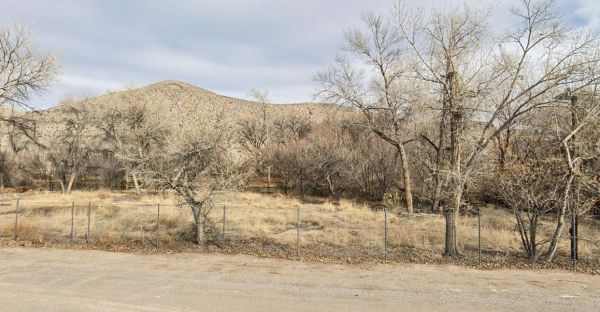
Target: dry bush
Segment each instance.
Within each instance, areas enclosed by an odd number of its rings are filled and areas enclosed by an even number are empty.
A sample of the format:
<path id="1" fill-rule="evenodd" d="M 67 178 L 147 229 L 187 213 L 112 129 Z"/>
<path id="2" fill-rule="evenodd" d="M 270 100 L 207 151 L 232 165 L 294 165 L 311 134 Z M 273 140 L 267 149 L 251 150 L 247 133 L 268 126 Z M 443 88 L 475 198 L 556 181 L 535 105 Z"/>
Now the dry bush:
<path id="1" fill-rule="evenodd" d="M 39 193 L 26 193 L 21 195 L 19 226 L 19 239 L 36 242 L 68 242 L 70 232 L 71 200 L 75 200 L 74 231 L 75 242 L 85 242 L 88 202 L 92 202 L 91 231 L 91 241 L 113 246 L 138 246 L 155 247 L 157 204 L 161 203 L 160 220 L 160 237 L 163 248 L 193 241 L 193 217 L 188 209 L 182 208 L 176 197 L 169 195 L 162 197 L 149 195 L 137 200 L 132 200 L 124 193 L 76 192 L 70 195 Z M 302 203 L 299 199 L 284 196 L 241 192 L 237 193 L 226 192 L 216 194 L 213 207 L 208 216 L 215 229 L 220 232 L 223 209 L 226 206 L 226 237 L 228 242 L 245 242 L 269 240 L 293 250 L 296 242 L 296 209 L 300 207 L 302 248 L 309 250 L 316 246 L 328 246 L 357 253 L 370 249 L 382 251 L 384 242 L 384 211 L 371 209 L 367 204 L 346 200 L 336 203 L 328 201 L 321 203 Z M 388 213 L 388 248 L 402 253 L 412 249 L 418 253 L 441 255 L 444 249 L 444 218 L 438 215 L 417 214 L 410 216 Z M 522 256 L 521 243 L 515 229 L 514 216 L 503 210 L 488 207 L 482 209 L 482 248 L 486 261 L 500 261 Z M 600 245 L 593 240 L 600 227 L 600 221 L 585 218 L 580 225 L 580 258 L 594 260 L 600 253 Z M 468 256 L 475 257 L 478 240 L 477 216 L 463 216 L 459 219 L 461 243 L 459 247 Z M 0 234 L 2 238 L 12 238 L 15 199 L 5 196 L 0 207 Z M 566 258 L 569 252 L 568 238 L 565 234 L 559 247 L 559 254 Z M 541 230 L 549 230 L 553 225 L 552 220 L 541 220 Z M 219 233 L 212 233 L 211 240 L 213 244 L 220 244 L 222 238 Z"/>

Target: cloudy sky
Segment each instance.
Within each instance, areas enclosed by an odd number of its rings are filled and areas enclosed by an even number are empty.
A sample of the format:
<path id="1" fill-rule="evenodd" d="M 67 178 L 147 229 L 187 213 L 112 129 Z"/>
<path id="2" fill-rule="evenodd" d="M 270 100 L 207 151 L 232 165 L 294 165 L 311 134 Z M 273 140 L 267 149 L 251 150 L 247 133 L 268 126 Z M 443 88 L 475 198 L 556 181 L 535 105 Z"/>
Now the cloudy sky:
<path id="1" fill-rule="evenodd" d="M 22 22 L 28 25 L 42 48 L 59 52 L 62 69 L 61 74 L 49 93 L 33 101 L 42 106 L 54 105 L 65 93 L 80 97 L 124 88 L 129 83 L 139 86 L 167 79 L 181 80 L 225 95 L 246 98 L 250 89 L 268 90 L 273 102 L 299 102 L 311 100 L 314 87 L 311 76 L 332 62 L 344 29 L 358 24 L 362 13 L 369 10 L 386 13 L 393 4 L 393 0 L 187 0 L 172 1 L 152 0 L 77 0 L 0 0 L 0 23 Z M 557 0 L 557 5 L 571 26 L 582 27 L 591 24 L 600 25 L 600 0 Z M 509 21 L 507 17 L 508 8 L 520 0 L 479 0 L 496 6 L 497 14 L 492 17 L 493 26 L 504 27 Z M 422 2 L 434 5 L 444 0 L 404 0 L 409 5 Z"/>

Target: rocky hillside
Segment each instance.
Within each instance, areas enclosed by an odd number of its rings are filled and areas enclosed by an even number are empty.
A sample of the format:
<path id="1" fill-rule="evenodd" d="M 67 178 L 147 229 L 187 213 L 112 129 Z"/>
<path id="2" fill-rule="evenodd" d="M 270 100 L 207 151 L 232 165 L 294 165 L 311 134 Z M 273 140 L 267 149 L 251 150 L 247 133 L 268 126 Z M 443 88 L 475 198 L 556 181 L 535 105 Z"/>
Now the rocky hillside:
<path id="1" fill-rule="evenodd" d="M 117 107 L 132 101 L 143 102 L 149 107 L 158 111 L 160 116 L 174 125 L 182 123 L 195 124 L 203 120 L 216 118 L 224 121 L 235 122 L 243 118 L 261 113 L 261 103 L 225 96 L 179 81 L 167 80 L 129 91 L 110 92 L 104 95 L 82 101 L 80 105 L 91 105 L 109 107 Z M 273 120 L 291 115 L 305 117 L 316 123 L 325 119 L 339 116 L 340 107 L 335 105 L 314 103 L 300 103 L 296 104 L 266 104 L 269 116 Z M 59 105 L 42 112 L 42 116 L 61 114 Z M 52 132 L 51 126 L 41 124 L 40 131 Z"/>
<path id="2" fill-rule="evenodd" d="M 202 115 L 235 120 L 250 115 L 260 113 L 261 104 L 257 102 L 234 98 L 221 95 L 184 82 L 168 80 L 160 82 L 126 92 L 124 91 L 111 93 L 89 100 L 99 102 L 111 101 L 116 102 L 129 100 L 133 97 L 165 108 L 168 115 L 164 118 L 185 119 L 191 115 L 202 114 Z M 276 117 L 288 115 L 307 116 L 316 122 L 333 115 L 339 111 L 339 107 L 333 105 L 312 103 L 300 103 L 298 104 L 268 104 L 268 111 L 272 117 Z"/>
<path id="3" fill-rule="evenodd" d="M 282 104 L 263 104 L 256 102 L 220 95 L 202 88 L 180 81 L 167 80 L 132 90 L 112 92 L 96 97 L 83 100 L 82 103 L 99 109 L 122 106 L 126 103 L 144 103 L 148 107 L 156 109 L 162 119 L 173 124 L 180 124 L 185 123 L 192 125 L 207 119 L 222 120 L 234 126 L 241 119 L 249 116 L 261 114 L 261 107 L 266 107 L 270 119 L 274 120 L 292 115 L 304 117 L 316 123 L 329 118 L 339 117 L 341 111 L 348 111 L 335 105 L 314 103 Z M 60 104 L 40 112 L 30 113 L 18 113 L 25 118 L 35 120 L 36 137 L 43 142 L 48 138 L 53 136 L 60 126 L 52 120 L 60 119 L 60 114 L 65 110 Z M 8 141 L 6 125 L 2 125 L 2 134 L 0 140 L 3 148 L 8 148 Z"/>

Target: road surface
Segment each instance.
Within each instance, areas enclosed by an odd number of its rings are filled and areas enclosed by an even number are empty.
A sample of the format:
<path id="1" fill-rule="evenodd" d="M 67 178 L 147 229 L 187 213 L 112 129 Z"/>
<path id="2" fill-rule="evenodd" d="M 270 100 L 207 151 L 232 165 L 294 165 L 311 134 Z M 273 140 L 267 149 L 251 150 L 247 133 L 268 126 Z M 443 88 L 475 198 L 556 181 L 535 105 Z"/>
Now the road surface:
<path id="1" fill-rule="evenodd" d="M 48 249 L 6 248 L 0 250 L 0 311 L 294 311 L 512 311 L 597 311 L 600 306 L 600 277 L 567 272 L 510 270 L 482 271 L 462 267 L 414 264 L 349 266 L 254 258 L 249 256 L 208 254 L 141 255 L 95 251 Z"/>

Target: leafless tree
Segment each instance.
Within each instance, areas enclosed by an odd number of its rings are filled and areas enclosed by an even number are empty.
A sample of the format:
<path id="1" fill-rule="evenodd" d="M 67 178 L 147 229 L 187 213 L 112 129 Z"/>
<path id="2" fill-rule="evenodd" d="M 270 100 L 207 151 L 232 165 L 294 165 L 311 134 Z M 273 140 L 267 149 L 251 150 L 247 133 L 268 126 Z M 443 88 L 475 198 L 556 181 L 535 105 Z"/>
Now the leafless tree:
<path id="1" fill-rule="evenodd" d="M 272 132 L 272 125 L 271 116 L 269 113 L 269 100 L 267 91 L 259 91 L 254 89 L 250 91 L 250 95 L 258 102 L 259 108 L 259 115 L 254 115 L 246 116 L 238 122 L 239 132 L 241 142 L 246 149 L 248 151 L 252 154 L 255 161 L 255 169 L 259 170 L 263 170 L 265 159 L 264 151 L 266 146 L 270 140 L 270 135 Z M 267 164 L 266 166 L 268 186 L 269 190 L 271 187 L 271 165 Z"/>
<path id="2" fill-rule="evenodd" d="M 498 194 L 500 201 L 512 211 L 516 219 L 518 232 L 524 249 L 529 259 L 534 263 L 540 257 L 539 246 L 550 243 L 551 236 L 541 232 L 539 224 L 544 217 L 557 210 L 561 203 L 565 177 L 563 173 L 559 147 L 555 146 L 551 131 L 546 127 L 537 127 L 532 123 L 529 127 L 523 128 L 516 134 L 524 144 L 519 146 L 515 153 L 526 156 L 510 164 L 498 164 L 500 173 L 494 176 L 495 182 L 495 190 Z"/>
<path id="3" fill-rule="evenodd" d="M 284 145 L 292 141 L 298 141 L 307 137 L 313 127 L 313 123 L 309 117 L 298 115 L 290 115 L 275 119 L 273 122 L 273 138 L 277 144 L 282 144 Z"/>
<path id="4" fill-rule="evenodd" d="M 135 133 L 138 137 L 130 142 L 118 156 L 126 165 L 129 171 L 135 173 L 140 177 L 146 187 L 162 191 L 174 191 L 191 209 L 195 222 L 195 242 L 199 245 L 207 242 L 204 238 L 208 230 L 208 221 L 207 217 L 211 207 L 211 198 L 214 192 L 223 186 L 231 184 L 216 180 L 221 177 L 231 178 L 230 174 L 223 172 L 223 168 L 219 168 L 218 173 L 214 171 L 215 166 L 231 140 L 230 125 L 224 123 L 220 120 L 199 117 L 195 120 L 186 120 L 176 124 L 165 121 L 159 107 L 150 105 L 144 113 L 144 118 L 140 120 Z"/>
<path id="5" fill-rule="evenodd" d="M 151 126 L 148 119 L 149 110 L 148 106 L 153 104 L 152 100 L 140 93 L 132 90 L 128 90 L 115 94 L 109 95 L 102 98 L 90 99 L 86 100 L 86 105 L 94 112 L 91 117 L 91 124 L 102 133 L 102 140 L 115 154 L 120 155 L 128 154 L 131 158 L 135 155 L 140 158 L 149 153 L 154 142 L 162 140 L 163 136 L 167 129 L 155 121 Z M 127 181 L 131 175 L 136 192 L 141 195 L 141 188 L 139 178 L 136 172 L 129 171 L 125 173 Z M 135 154 L 127 152 L 135 150 Z"/>
<path id="6" fill-rule="evenodd" d="M 33 95 L 38 95 L 46 91 L 58 72 L 58 63 L 56 55 L 38 48 L 30 32 L 24 24 L 0 25 L 0 119 L 7 128 L 10 146 L 15 154 L 20 153 L 33 138 L 35 131 L 35 122 L 23 114 L 22 109 L 32 109 L 29 101 Z"/>
<path id="7" fill-rule="evenodd" d="M 62 191 L 65 194 L 70 194 L 76 177 L 86 169 L 86 164 L 90 156 L 98 148 L 95 144 L 97 140 L 94 135 L 91 128 L 91 115 L 86 107 L 72 97 L 65 97 L 51 115 L 47 111 L 41 120 L 48 128 L 48 132 L 36 137 L 36 142 L 52 165 L 53 169 L 60 180 Z"/>
<path id="8" fill-rule="evenodd" d="M 341 180 L 346 174 L 349 163 L 349 158 L 350 150 L 346 148 L 341 137 L 343 135 L 342 130 L 334 124 L 325 124 L 322 131 L 313 133 L 311 143 L 309 147 L 309 153 L 314 165 L 315 180 L 324 179 L 328 188 L 330 196 L 338 199 L 340 194 L 336 193 L 336 180 Z"/>
<path id="9" fill-rule="evenodd" d="M 555 98 L 554 106 L 533 112 L 527 119 L 519 121 L 519 127 L 514 131 L 513 135 L 518 143 L 514 145 L 512 161 L 504 164 L 498 164 L 500 173 L 496 178 L 495 186 L 500 194 L 501 201 L 514 212 L 517 220 L 517 227 L 525 250 L 532 261 L 536 260 L 542 255 L 538 250 L 538 245 L 549 244 L 548 250 L 545 254 L 546 261 L 553 261 L 565 221 L 565 215 L 569 211 L 574 214 L 581 214 L 591 209 L 598 201 L 600 188 L 595 171 L 589 166 L 598 156 L 596 149 L 597 141 L 596 131 L 600 109 L 595 100 L 594 88 L 580 89 L 577 96 L 569 89 Z M 544 217 L 549 221 L 551 216 L 556 216 L 556 227 L 552 233 L 539 233 L 538 223 Z"/>
<path id="10" fill-rule="evenodd" d="M 263 92 L 253 89 L 249 94 L 258 101 L 260 111 L 259 116 L 248 116 L 240 121 L 238 122 L 240 129 L 240 134 L 242 142 L 251 152 L 260 155 L 269 138 L 270 122 L 268 111 L 269 100 L 267 91 Z"/>
<path id="11" fill-rule="evenodd" d="M 365 74 L 352 65 L 357 61 L 338 57 L 336 64 L 329 70 L 318 74 L 317 79 L 322 86 L 318 93 L 325 99 L 354 106 L 362 110 L 370 121 L 373 131 L 397 147 L 402 155 L 401 127 L 406 108 L 415 102 L 412 90 L 428 90 L 437 96 L 438 105 L 431 107 L 439 111 L 439 139 L 437 143 L 430 140 L 440 153 L 436 168 L 437 175 L 442 173 L 440 165 L 445 153 L 444 132 L 449 131 L 448 153 L 449 167 L 444 172 L 447 176 L 449 204 L 445 207 L 446 225 L 445 256 L 458 256 L 457 220 L 467 183 L 472 177 L 485 150 L 514 124 L 517 119 L 535 110 L 552 104 L 557 93 L 569 84 L 576 84 L 580 87 L 588 86 L 598 80 L 597 74 L 588 67 L 597 62 L 597 38 L 589 32 L 569 30 L 555 11 L 552 1 L 523 0 L 520 7 L 512 10 L 513 15 L 521 22 L 498 37 L 489 31 L 487 22 L 490 12 L 484 8 L 452 7 L 448 9 L 412 10 L 400 3 L 395 7 L 392 22 L 370 14 L 366 18 L 368 33 L 352 31 L 346 34 L 347 48 L 366 59 L 368 64 L 379 70 Z M 378 118 L 392 129 L 391 133 L 376 128 Z"/>
<path id="12" fill-rule="evenodd" d="M 555 255 L 560 237 L 564 227 L 566 213 L 570 207 L 573 214 L 583 213 L 591 208 L 600 198 L 600 187 L 597 180 L 589 177 L 590 172 L 586 172 L 583 162 L 598 159 L 597 145 L 598 141 L 597 136 L 579 138 L 579 134 L 596 130 L 600 117 L 600 102 L 598 104 L 597 83 L 591 88 L 585 83 L 586 87 L 578 88 L 577 94 L 570 90 L 564 94 L 568 104 L 567 108 L 570 113 L 570 122 L 561 131 L 558 117 L 555 117 L 557 131 L 556 135 L 563 152 L 563 161 L 568 169 L 566 173 L 562 200 L 559 209 L 557 225 L 553 235 L 547 256 L 547 261 L 552 261 Z M 588 188 L 587 192 L 582 191 L 582 188 Z"/>
<path id="13" fill-rule="evenodd" d="M 0 25 L 0 106 L 15 105 L 26 108 L 30 108 L 28 101 L 32 95 L 43 93 L 48 88 L 58 71 L 58 66 L 56 54 L 43 51 L 37 47 L 30 33 L 25 25 L 18 24 L 13 26 Z"/>
<path id="14" fill-rule="evenodd" d="M 353 107 L 361 111 L 366 119 L 368 128 L 378 136 L 396 148 L 401 161 L 404 184 L 404 196 L 408 213 L 413 213 L 412 184 L 410 177 L 409 162 L 405 147 L 409 143 L 415 139 L 407 135 L 406 130 L 403 126 L 406 122 L 411 100 L 410 87 L 404 84 L 405 70 L 403 55 L 398 34 L 394 29 L 393 23 L 384 17 L 369 13 L 364 16 L 365 31 L 356 28 L 346 32 L 343 48 L 353 59 L 339 54 L 335 64 L 325 71 L 318 73 L 314 79 L 320 84 L 316 95 L 324 100 Z M 368 71 L 359 69 L 365 67 Z"/>

